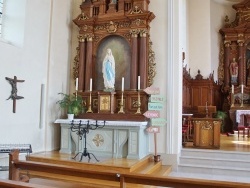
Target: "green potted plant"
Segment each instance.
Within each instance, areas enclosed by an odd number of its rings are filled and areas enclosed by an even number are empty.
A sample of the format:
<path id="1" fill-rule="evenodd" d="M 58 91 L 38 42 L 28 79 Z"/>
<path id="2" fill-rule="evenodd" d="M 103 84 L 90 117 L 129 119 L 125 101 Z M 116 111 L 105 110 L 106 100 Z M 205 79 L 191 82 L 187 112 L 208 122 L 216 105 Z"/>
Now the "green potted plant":
<path id="1" fill-rule="evenodd" d="M 68 115 L 68 119 L 73 119 L 71 118 L 73 117 L 69 118 L 69 114 L 73 114 L 74 116 L 78 116 L 82 111 L 83 108 L 82 103 L 83 102 L 82 97 L 78 95 L 78 96 L 72 94 L 72 95 L 69 94 L 59 93 L 60 96 L 61 94 L 63 98 L 60 100 L 56 102 L 61 107 L 59 108 L 64 109 L 66 110 Z"/>

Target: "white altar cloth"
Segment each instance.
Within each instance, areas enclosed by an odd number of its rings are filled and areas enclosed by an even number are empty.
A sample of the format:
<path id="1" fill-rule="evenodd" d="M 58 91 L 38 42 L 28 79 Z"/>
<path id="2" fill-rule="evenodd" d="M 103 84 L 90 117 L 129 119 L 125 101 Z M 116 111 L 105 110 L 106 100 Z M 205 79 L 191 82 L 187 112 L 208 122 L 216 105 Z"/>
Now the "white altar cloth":
<path id="1" fill-rule="evenodd" d="M 240 117 L 243 113 L 245 115 L 250 114 L 250 110 L 236 110 L 236 122 L 239 123 L 240 123 Z"/>
<path id="2" fill-rule="evenodd" d="M 86 137 L 87 139 L 86 143 L 88 151 L 98 156 L 103 156 L 117 158 L 140 159 L 144 157 L 149 154 L 148 141 L 148 134 L 146 130 L 148 123 L 147 121 L 140 122 L 132 121 L 105 121 L 105 127 L 93 130 L 90 130 Z M 89 120 L 89 124 L 94 124 L 97 122 L 100 126 L 104 124 L 104 120 L 82 119 L 76 119 L 72 120 L 64 119 L 57 119 L 54 123 L 59 123 L 61 127 L 61 144 L 60 153 L 73 153 L 82 152 L 84 148 L 84 139 L 79 141 L 79 136 L 74 132 L 72 132 L 70 128 L 72 123 L 75 124 L 80 124 L 78 123 L 86 124 Z"/>

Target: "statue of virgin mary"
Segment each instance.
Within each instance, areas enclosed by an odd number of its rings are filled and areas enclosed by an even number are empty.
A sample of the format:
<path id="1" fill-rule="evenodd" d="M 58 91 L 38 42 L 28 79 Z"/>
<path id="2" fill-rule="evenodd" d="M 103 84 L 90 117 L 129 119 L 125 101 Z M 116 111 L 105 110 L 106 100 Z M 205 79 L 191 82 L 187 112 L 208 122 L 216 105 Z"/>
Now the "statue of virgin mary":
<path id="1" fill-rule="evenodd" d="M 115 60 L 112 54 L 112 52 L 110 48 L 108 48 L 107 51 L 106 55 L 103 61 L 102 71 L 103 75 L 104 83 L 105 88 L 104 91 L 114 91 L 115 89 L 114 84 L 115 86 Z"/>

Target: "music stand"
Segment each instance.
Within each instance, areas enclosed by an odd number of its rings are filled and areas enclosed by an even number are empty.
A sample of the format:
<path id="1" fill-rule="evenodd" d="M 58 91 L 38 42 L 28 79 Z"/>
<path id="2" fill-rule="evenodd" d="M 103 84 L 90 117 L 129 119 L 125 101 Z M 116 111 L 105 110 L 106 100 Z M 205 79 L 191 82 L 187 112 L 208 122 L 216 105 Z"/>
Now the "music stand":
<path id="1" fill-rule="evenodd" d="M 83 136 L 84 138 L 84 148 L 83 152 L 78 152 L 72 159 L 76 159 L 77 156 L 81 153 L 81 156 L 79 161 L 82 161 L 83 157 L 84 155 L 84 157 L 88 156 L 88 162 L 89 162 L 91 158 L 90 155 L 92 155 L 95 159 L 98 163 L 99 161 L 95 156 L 93 153 L 89 153 L 87 150 L 86 141 L 86 136 L 88 132 L 89 134 L 89 130 L 94 130 L 98 128 L 103 128 L 105 125 L 105 120 L 103 124 L 104 125 L 98 125 L 98 121 L 96 120 L 95 124 L 90 124 L 90 122 L 88 119 L 87 123 L 83 124 L 81 119 L 79 122 L 79 124 L 74 124 L 74 120 L 72 120 L 70 129 L 71 129 L 72 132 L 76 132 L 76 133 L 80 138 L 81 141 Z"/>

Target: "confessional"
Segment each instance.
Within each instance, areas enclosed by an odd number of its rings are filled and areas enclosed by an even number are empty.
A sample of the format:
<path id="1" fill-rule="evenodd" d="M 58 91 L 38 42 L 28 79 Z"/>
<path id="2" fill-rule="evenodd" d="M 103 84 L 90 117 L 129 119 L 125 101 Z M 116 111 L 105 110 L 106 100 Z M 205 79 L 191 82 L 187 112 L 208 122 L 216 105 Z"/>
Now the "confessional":
<path id="1" fill-rule="evenodd" d="M 152 85 L 155 74 L 155 70 L 154 53 L 152 49 L 152 43 L 150 39 L 150 23 L 156 16 L 148 10 L 150 1 L 146 0 L 84 0 L 80 6 L 81 12 L 73 21 L 79 27 L 78 39 L 79 43 L 76 52 L 73 71 L 74 77 L 79 79 L 77 94 L 83 96 L 84 104 L 86 111 L 81 114 L 78 118 L 90 118 L 112 120 L 129 120 L 141 121 L 146 120 L 142 114 L 147 110 L 148 95 L 142 90 Z M 111 91 L 104 90 L 103 67 L 103 59 L 108 48 L 111 49 L 115 60 L 115 89 Z M 124 78 L 124 90 L 122 90 L 122 78 Z M 91 84 L 90 79 L 93 79 L 93 85 Z"/>

